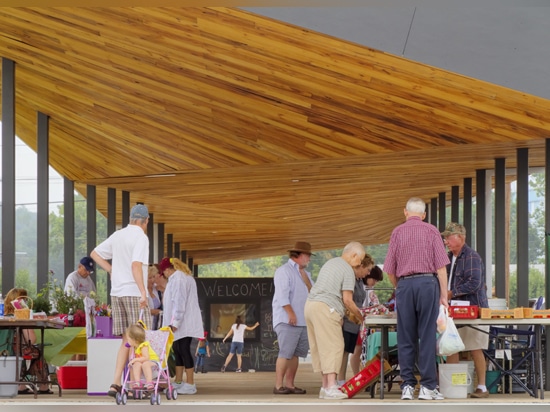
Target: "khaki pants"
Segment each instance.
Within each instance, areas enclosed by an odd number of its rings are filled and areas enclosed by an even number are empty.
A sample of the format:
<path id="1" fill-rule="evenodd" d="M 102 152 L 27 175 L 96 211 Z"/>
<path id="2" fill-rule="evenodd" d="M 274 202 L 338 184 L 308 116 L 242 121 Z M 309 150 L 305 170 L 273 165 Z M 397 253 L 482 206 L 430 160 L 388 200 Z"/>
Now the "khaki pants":
<path id="1" fill-rule="evenodd" d="M 342 318 L 340 314 L 324 303 L 320 302 L 307 300 L 304 311 L 307 327 L 308 338 L 310 346 L 312 365 L 314 372 L 321 372 L 322 374 L 335 373 L 339 372 L 342 360 L 344 349 L 344 343 L 342 331 Z"/>

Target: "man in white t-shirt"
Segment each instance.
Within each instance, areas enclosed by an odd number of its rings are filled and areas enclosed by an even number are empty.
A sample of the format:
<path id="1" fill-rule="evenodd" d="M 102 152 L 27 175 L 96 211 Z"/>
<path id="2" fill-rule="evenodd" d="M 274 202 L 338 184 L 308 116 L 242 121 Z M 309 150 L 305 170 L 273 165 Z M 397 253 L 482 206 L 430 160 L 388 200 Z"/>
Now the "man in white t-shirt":
<path id="1" fill-rule="evenodd" d="M 94 271 L 94 260 L 87 256 L 81 259 L 79 264 L 77 270 L 69 274 L 65 282 L 64 291 L 66 295 L 89 296 L 91 292 L 96 292 L 96 286 L 90 276 Z"/>
<path id="2" fill-rule="evenodd" d="M 126 329 L 140 319 L 140 313 L 143 309 L 142 319 L 149 330 L 152 326 L 150 312 L 147 308 L 148 301 L 146 288 L 148 271 L 149 247 L 149 241 L 146 232 L 149 216 L 147 207 L 142 204 L 137 204 L 131 209 L 129 225 L 115 232 L 92 251 L 91 256 L 111 277 L 111 298 L 113 325 L 113 335 L 122 335 L 122 340 L 117 357 L 113 382 L 108 392 L 109 396 L 115 397 L 117 393 L 121 391 L 120 385 L 125 364 L 128 358 L 129 349 L 126 345 L 127 341 L 125 334 Z"/>

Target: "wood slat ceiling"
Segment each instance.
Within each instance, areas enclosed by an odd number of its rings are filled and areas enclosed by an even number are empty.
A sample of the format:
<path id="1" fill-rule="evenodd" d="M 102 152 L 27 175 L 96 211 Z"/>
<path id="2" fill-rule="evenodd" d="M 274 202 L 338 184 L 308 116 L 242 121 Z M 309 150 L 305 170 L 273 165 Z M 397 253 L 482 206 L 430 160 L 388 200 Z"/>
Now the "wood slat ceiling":
<path id="1" fill-rule="evenodd" d="M 50 164 L 61 174 L 75 181 L 78 189 L 85 194 L 86 185 L 97 185 L 98 209 L 106 215 L 106 187 L 131 192 L 131 202 L 146 202 L 155 218 L 197 265 L 283 254 L 297 240 L 310 240 L 315 250 L 340 248 L 351 239 L 368 244 L 386 243 L 393 228 L 403 220 L 402 208 L 409 197 L 418 195 L 427 201 L 475 176 L 475 169 L 494 168 L 494 158 L 506 156 L 506 167 L 515 167 L 516 148 L 529 148 L 531 166 L 544 166 L 544 141 L 550 134 L 550 101 L 432 67 L 233 8 L 0 8 L 0 55 L 16 62 L 16 134 L 36 149 L 36 111 L 50 115 Z"/>

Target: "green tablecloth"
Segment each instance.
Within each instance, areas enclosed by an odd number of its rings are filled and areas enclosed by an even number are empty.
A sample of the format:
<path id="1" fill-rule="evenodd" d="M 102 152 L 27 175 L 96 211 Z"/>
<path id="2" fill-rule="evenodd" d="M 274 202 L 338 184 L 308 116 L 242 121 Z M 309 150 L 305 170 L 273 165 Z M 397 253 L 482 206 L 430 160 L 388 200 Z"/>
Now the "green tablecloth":
<path id="1" fill-rule="evenodd" d="M 74 354 L 87 354 L 87 346 L 86 329 L 83 327 L 67 327 L 63 329 L 46 329 L 44 335 L 45 346 L 44 349 L 44 356 L 46 360 L 50 365 L 61 366 L 67 363 Z M 37 330 L 37 343 L 40 342 L 40 332 Z"/>
<path id="2" fill-rule="evenodd" d="M 366 355 L 367 361 L 371 359 L 379 352 L 381 345 L 381 332 L 373 332 L 368 336 L 367 341 L 367 357 Z M 397 345 L 397 332 L 388 332 L 388 348 L 390 349 Z"/>

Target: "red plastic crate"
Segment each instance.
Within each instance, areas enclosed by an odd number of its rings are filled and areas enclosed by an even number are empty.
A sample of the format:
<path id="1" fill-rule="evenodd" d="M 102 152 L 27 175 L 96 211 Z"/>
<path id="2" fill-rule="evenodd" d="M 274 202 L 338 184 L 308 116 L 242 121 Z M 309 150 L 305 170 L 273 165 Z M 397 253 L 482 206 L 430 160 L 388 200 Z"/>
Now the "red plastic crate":
<path id="1" fill-rule="evenodd" d="M 63 366 L 58 368 L 57 373 L 57 378 L 59 385 L 62 389 L 87 389 L 87 366 Z"/>
<path id="2" fill-rule="evenodd" d="M 360 372 L 346 382 L 341 388 L 342 391 L 348 395 L 348 398 L 352 398 L 356 394 L 368 385 L 375 382 L 380 378 L 381 366 L 380 358 L 377 354 L 373 359 L 370 360 Z M 384 367 L 385 373 L 391 371 L 391 365 L 384 359 Z"/>
<path id="3" fill-rule="evenodd" d="M 474 305 L 470 306 L 449 306 L 449 316 L 455 319 L 475 319 L 479 317 L 479 307 Z"/>

